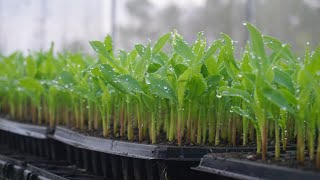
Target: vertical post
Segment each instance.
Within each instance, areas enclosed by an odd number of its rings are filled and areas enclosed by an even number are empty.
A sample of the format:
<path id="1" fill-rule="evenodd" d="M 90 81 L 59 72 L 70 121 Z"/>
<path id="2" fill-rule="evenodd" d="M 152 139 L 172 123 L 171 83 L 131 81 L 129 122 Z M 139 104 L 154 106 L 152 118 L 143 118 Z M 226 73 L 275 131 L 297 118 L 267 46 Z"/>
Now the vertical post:
<path id="1" fill-rule="evenodd" d="M 115 45 L 116 39 L 116 8 L 117 8 L 116 4 L 116 0 L 112 0 L 111 5 L 111 35 L 113 39 L 113 45 Z"/>

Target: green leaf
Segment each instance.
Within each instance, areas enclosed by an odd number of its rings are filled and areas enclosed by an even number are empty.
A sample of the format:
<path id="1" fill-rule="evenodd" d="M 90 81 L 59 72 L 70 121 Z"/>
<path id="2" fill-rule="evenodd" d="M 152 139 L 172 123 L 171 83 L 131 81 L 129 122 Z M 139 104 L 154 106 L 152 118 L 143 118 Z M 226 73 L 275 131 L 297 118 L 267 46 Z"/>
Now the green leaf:
<path id="1" fill-rule="evenodd" d="M 112 53 L 113 49 L 112 37 L 109 35 L 105 37 L 104 41 L 105 49 L 110 53 Z"/>
<path id="2" fill-rule="evenodd" d="M 164 46 L 170 37 L 170 33 L 168 33 L 164 35 L 159 38 L 154 45 L 152 49 L 152 54 L 156 54 L 160 52 L 160 51 Z"/>
<path id="3" fill-rule="evenodd" d="M 67 71 L 62 71 L 62 73 L 60 75 L 61 80 L 63 83 L 64 84 L 73 85 L 71 84 L 76 84 L 76 82 L 72 73 Z"/>
<path id="4" fill-rule="evenodd" d="M 135 93 L 143 93 L 143 91 L 140 86 L 137 80 L 132 76 L 128 74 L 122 74 L 124 75 L 120 75 L 115 78 L 115 81 L 121 84 L 122 86 L 122 88 L 126 89 L 126 92 Z"/>
<path id="5" fill-rule="evenodd" d="M 234 81 L 238 81 L 238 79 L 236 75 L 237 74 L 239 73 L 237 69 L 232 66 L 231 65 L 231 61 L 233 60 L 230 60 L 226 50 L 225 47 L 223 47 L 220 52 L 219 55 L 219 60 L 222 60 L 224 62 L 224 66 L 228 74 Z"/>
<path id="6" fill-rule="evenodd" d="M 188 60 L 194 60 L 195 58 L 195 56 L 191 49 L 188 45 L 186 41 L 184 41 L 176 32 L 173 37 L 173 47 L 176 53 L 180 55 L 182 57 Z"/>
<path id="7" fill-rule="evenodd" d="M 210 92 L 214 89 L 217 89 L 220 81 L 221 81 L 221 76 L 219 75 L 212 75 L 214 76 L 208 75 L 210 76 L 206 77 L 207 91 Z"/>
<path id="8" fill-rule="evenodd" d="M 219 73 L 219 71 L 217 63 L 214 57 L 210 57 L 203 63 L 205 64 L 210 75 L 214 75 Z"/>
<path id="9" fill-rule="evenodd" d="M 184 73 L 188 68 L 188 66 L 184 64 L 177 64 L 173 66 L 174 71 L 177 77 L 181 77 L 179 76 Z"/>
<path id="10" fill-rule="evenodd" d="M 205 52 L 205 53 L 200 61 L 200 62 L 204 62 L 205 61 L 213 55 L 222 45 L 222 41 L 220 39 L 215 41 L 210 45 L 209 49 Z"/>
<path id="11" fill-rule="evenodd" d="M 113 69 L 110 65 L 106 64 L 101 64 L 92 69 L 91 73 L 97 76 L 101 77 L 111 85 L 115 88 L 121 92 L 126 94 L 130 92 L 118 81 L 116 79 L 118 75 L 119 74 L 115 73 Z"/>
<path id="12" fill-rule="evenodd" d="M 167 81 L 169 80 L 164 79 L 159 76 L 155 74 L 146 74 L 145 78 L 146 82 L 147 85 L 151 93 L 161 98 L 164 98 L 172 100 L 177 101 L 177 97 L 175 92 L 173 88 L 169 82 Z"/>
<path id="13" fill-rule="evenodd" d="M 240 97 L 241 98 L 248 103 L 250 103 L 252 105 L 254 101 L 253 100 L 249 93 L 243 90 L 229 87 L 225 86 L 223 86 L 219 88 L 219 94 L 223 96 L 224 96 Z"/>
<path id="14" fill-rule="evenodd" d="M 319 76 L 320 74 L 320 46 L 316 48 L 316 49 L 308 61 L 308 65 L 307 63 L 306 68 L 313 76 Z"/>
<path id="15" fill-rule="evenodd" d="M 40 93 L 44 91 L 44 89 L 40 82 L 38 80 L 28 77 L 26 77 L 19 80 L 21 86 L 23 86 L 25 88 L 34 92 L 36 92 Z"/>
<path id="16" fill-rule="evenodd" d="M 200 74 L 194 74 L 190 79 L 188 83 L 188 97 L 190 100 L 194 100 L 198 97 L 204 93 L 207 87 L 206 82 L 202 75 Z"/>
<path id="17" fill-rule="evenodd" d="M 110 55 L 105 46 L 102 42 L 96 41 L 90 41 L 90 44 L 94 50 L 104 58 L 105 58 L 105 59 L 108 63 L 110 65 L 114 68 L 118 70 L 119 72 L 123 73 L 127 73 L 127 70 L 123 68 L 120 65 L 119 67 L 119 63 L 114 61 L 114 60 Z"/>
<path id="18" fill-rule="evenodd" d="M 279 52 L 284 46 L 286 44 L 284 44 L 280 41 L 275 38 L 268 36 L 263 36 L 264 43 L 272 50 L 275 52 Z M 288 45 L 281 53 L 280 56 L 281 57 L 288 60 L 295 60 L 295 58 Z"/>
<path id="19" fill-rule="evenodd" d="M 281 91 L 282 94 L 287 100 L 290 104 L 295 105 L 297 104 L 297 100 L 294 94 L 295 93 L 293 93 L 286 89 L 281 88 L 281 89 L 278 90 Z"/>
<path id="20" fill-rule="evenodd" d="M 146 71 L 147 71 L 151 56 L 151 48 L 149 44 L 143 51 L 143 55 L 141 56 L 140 54 L 141 58 L 136 60 L 135 69 L 134 69 L 136 77 L 137 76 L 142 77 Z"/>
<path id="21" fill-rule="evenodd" d="M 32 78 L 35 77 L 35 76 L 37 72 L 37 66 L 35 60 L 30 56 L 29 55 L 26 59 L 26 75 Z"/>
<path id="22" fill-rule="evenodd" d="M 268 61 L 267 56 L 265 51 L 263 39 L 261 34 L 257 28 L 251 24 L 250 23 L 246 23 L 247 29 L 249 30 L 251 39 L 252 50 L 254 54 L 254 58 L 252 58 L 256 61 L 262 61 L 263 68 L 266 68 L 267 66 Z M 258 69 L 261 71 L 266 70 L 264 69 Z"/>
<path id="23" fill-rule="evenodd" d="M 186 86 L 191 75 L 200 73 L 201 69 L 201 64 L 199 64 L 195 66 L 188 69 L 182 74 L 180 76 L 178 79 L 177 86 L 177 90 L 178 102 L 180 106 L 182 106 L 184 101 L 184 97 L 186 88 Z"/>
<path id="24" fill-rule="evenodd" d="M 289 74 L 277 68 L 275 68 L 274 71 L 274 82 L 282 86 L 286 87 L 289 91 L 294 92 L 294 86 L 293 81 Z"/>
<path id="25" fill-rule="evenodd" d="M 250 112 L 250 111 L 245 110 L 241 108 L 238 106 L 231 106 L 230 111 L 231 112 L 237 113 L 238 114 L 246 118 L 251 120 L 255 120 L 254 116 L 253 118 L 252 116 Z"/>
<path id="26" fill-rule="evenodd" d="M 293 113 L 293 110 L 286 98 L 281 91 L 274 89 L 268 88 L 264 88 L 262 92 L 264 97 L 269 101 L 277 106 L 283 110 L 288 112 Z"/>
<path id="27" fill-rule="evenodd" d="M 142 100 L 148 109 L 152 111 L 155 111 L 155 107 L 154 98 L 145 94 L 141 94 L 141 96 Z"/>
<path id="28" fill-rule="evenodd" d="M 144 46 L 140 44 L 136 44 L 135 47 L 136 50 L 141 57 L 143 57 L 143 56 L 145 52 L 145 47 Z"/>

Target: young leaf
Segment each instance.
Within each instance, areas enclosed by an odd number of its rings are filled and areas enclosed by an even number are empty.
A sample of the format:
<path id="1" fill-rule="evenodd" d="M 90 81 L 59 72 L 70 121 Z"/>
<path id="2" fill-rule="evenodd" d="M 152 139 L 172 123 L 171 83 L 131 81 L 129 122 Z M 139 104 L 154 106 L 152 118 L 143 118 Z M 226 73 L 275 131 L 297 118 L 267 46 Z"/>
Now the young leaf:
<path id="1" fill-rule="evenodd" d="M 184 41 L 176 32 L 173 37 L 173 44 L 172 44 L 174 49 L 176 53 L 180 55 L 182 57 L 188 60 L 194 60 L 195 58 L 195 56 L 191 49 L 188 45 L 186 41 Z"/>
<path id="2" fill-rule="evenodd" d="M 172 34 L 168 33 L 164 35 L 159 38 L 156 42 L 152 49 L 152 54 L 156 54 L 160 52 L 160 51 L 164 46 L 170 37 L 170 35 Z"/>
<path id="3" fill-rule="evenodd" d="M 230 111 L 231 113 L 231 111 L 240 115 L 246 118 L 251 120 L 255 120 L 255 118 L 251 116 L 253 115 L 250 114 L 250 111 L 247 111 L 243 109 L 238 106 L 231 106 Z"/>
<path id="4" fill-rule="evenodd" d="M 143 93 L 143 91 L 140 86 L 138 82 L 135 78 L 128 74 L 122 74 L 124 75 L 120 75 L 115 78 L 115 81 L 121 84 L 123 89 L 126 89 L 126 92 L 135 93 Z"/>
<path id="5" fill-rule="evenodd" d="M 108 63 L 109 64 L 114 68 L 118 70 L 119 72 L 123 73 L 127 73 L 127 70 L 120 66 L 119 65 L 118 63 L 114 61 L 114 60 L 110 55 L 108 51 L 107 51 L 105 46 L 102 42 L 96 41 L 90 41 L 90 45 L 92 46 L 94 50 L 104 58 L 105 58 Z"/>
<path id="6" fill-rule="evenodd" d="M 194 74 L 190 79 L 188 83 L 188 97 L 190 100 L 194 100 L 195 99 L 205 92 L 205 91 L 207 87 L 206 82 L 202 75 L 200 74 Z"/>
<path id="7" fill-rule="evenodd" d="M 151 93 L 156 94 L 154 95 L 161 97 L 159 98 L 164 98 L 169 99 L 175 101 L 177 101 L 177 97 L 175 92 L 173 88 L 169 82 L 167 81 L 169 80 L 164 79 L 159 76 L 155 74 L 146 74 L 145 78 L 146 82 L 147 85 Z"/>
<path id="8" fill-rule="evenodd" d="M 251 39 L 252 46 L 252 50 L 254 54 L 254 61 L 262 61 L 263 67 L 266 68 L 267 66 L 267 56 L 264 48 L 264 44 L 262 36 L 258 29 L 249 23 L 246 23 L 247 29 L 249 30 Z M 264 69 L 258 69 L 261 71 L 266 70 Z"/>
<path id="9" fill-rule="evenodd" d="M 281 91 L 274 89 L 268 88 L 264 88 L 262 92 L 263 92 L 263 96 L 272 103 L 274 104 L 283 110 L 288 112 L 293 113 L 293 110 L 286 98 L 282 93 Z"/>
<path id="10" fill-rule="evenodd" d="M 229 87 L 225 86 L 223 86 L 219 88 L 219 94 L 223 96 L 228 96 L 239 97 L 246 101 L 248 103 L 252 104 L 253 102 L 253 100 L 249 93 L 243 90 Z"/>
<path id="11" fill-rule="evenodd" d="M 204 62 L 205 61 L 215 53 L 222 45 L 222 41 L 220 39 L 215 41 L 210 45 L 209 49 L 208 49 L 205 53 L 200 61 L 200 62 Z"/>
<path id="12" fill-rule="evenodd" d="M 30 56 L 29 55 L 26 59 L 26 75 L 32 78 L 35 77 L 35 76 L 37 72 L 37 66 L 35 60 Z"/>
<path id="13" fill-rule="evenodd" d="M 286 87 L 289 91 L 294 92 L 294 85 L 292 79 L 289 74 L 277 68 L 275 68 L 274 71 L 274 82 L 282 86 Z"/>

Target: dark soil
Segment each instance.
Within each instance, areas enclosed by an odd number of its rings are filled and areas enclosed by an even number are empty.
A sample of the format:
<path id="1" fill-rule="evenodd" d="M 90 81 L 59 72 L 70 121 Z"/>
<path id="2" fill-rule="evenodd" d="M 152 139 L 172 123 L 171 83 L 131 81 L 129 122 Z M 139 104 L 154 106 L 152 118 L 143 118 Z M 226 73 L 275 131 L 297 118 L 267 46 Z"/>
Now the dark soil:
<path id="1" fill-rule="evenodd" d="M 95 137 L 104 138 L 102 130 L 96 130 L 80 129 L 72 127 L 69 127 L 69 129 L 87 136 L 91 136 Z M 160 132 L 158 137 L 157 138 L 157 144 L 160 145 L 166 145 L 177 146 L 177 142 L 175 139 L 172 143 L 166 139 L 166 133 L 164 132 Z M 182 145 L 180 146 L 187 147 L 191 147 L 195 146 L 200 147 L 214 146 L 214 144 L 207 142 L 205 144 L 189 143 L 191 142 L 183 138 Z M 134 129 L 134 137 L 133 142 L 148 144 L 151 144 L 151 141 L 147 138 L 145 138 L 142 142 L 138 140 L 138 129 Z M 106 139 L 122 140 L 121 141 L 131 142 L 133 141 L 128 141 L 126 136 L 122 137 L 121 137 L 117 134 L 116 136 L 111 133 L 110 132 L 110 136 Z M 229 142 L 226 141 L 228 140 L 220 139 L 220 145 L 215 147 L 233 147 L 233 145 Z M 241 137 L 239 134 L 237 137 L 237 146 L 242 146 L 242 142 Z M 255 143 L 251 142 L 249 142 L 246 147 L 255 147 Z"/>
<path id="2" fill-rule="evenodd" d="M 268 152 L 267 155 L 267 160 L 265 161 L 264 162 L 261 158 L 261 154 L 259 154 L 252 152 L 233 153 L 229 153 L 211 154 L 212 157 L 221 157 L 229 159 L 236 159 L 254 162 L 260 163 L 285 167 L 299 169 L 303 170 L 316 171 L 320 172 L 320 169 L 316 168 L 315 160 L 310 160 L 309 156 L 306 153 L 304 164 L 300 164 L 296 159 L 296 151 L 288 151 L 286 152 L 281 152 L 280 155 L 280 159 L 278 160 L 277 161 L 274 157 L 274 152 Z"/>

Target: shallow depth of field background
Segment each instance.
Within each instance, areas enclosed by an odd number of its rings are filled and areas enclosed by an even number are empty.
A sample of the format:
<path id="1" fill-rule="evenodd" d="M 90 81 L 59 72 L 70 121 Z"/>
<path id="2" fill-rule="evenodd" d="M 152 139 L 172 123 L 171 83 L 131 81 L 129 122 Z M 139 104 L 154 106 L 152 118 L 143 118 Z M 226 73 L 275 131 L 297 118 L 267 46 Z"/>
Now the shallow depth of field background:
<path id="1" fill-rule="evenodd" d="M 0 0 L 0 53 L 8 54 L 16 50 L 21 50 L 25 52 L 42 48 L 46 49 L 50 47 L 51 42 L 55 42 L 55 50 L 64 50 L 79 51 L 93 53 L 89 45 L 88 40 L 102 40 L 106 34 L 112 34 L 114 38 L 116 49 L 132 49 L 136 42 L 147 43 L 149 39 L 153 42 L 162 34 L 175 29 L 184 36 L 187 41 L 195 40 L 197 32 L 203 31 L 209 42 L 219 37 L 220 31 L 229 34 L 237 43 L 238 50 L 242 49 L 247 38 L 247 32 L 242 23 L 247 20 L 255 24 L 264 34 L 274 36 L 287 43 L 291 44 L 298 54 L 302 55 L 307 42 L 314 48 L 320 41 L 320 0 Z"/>

